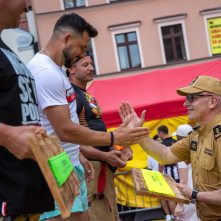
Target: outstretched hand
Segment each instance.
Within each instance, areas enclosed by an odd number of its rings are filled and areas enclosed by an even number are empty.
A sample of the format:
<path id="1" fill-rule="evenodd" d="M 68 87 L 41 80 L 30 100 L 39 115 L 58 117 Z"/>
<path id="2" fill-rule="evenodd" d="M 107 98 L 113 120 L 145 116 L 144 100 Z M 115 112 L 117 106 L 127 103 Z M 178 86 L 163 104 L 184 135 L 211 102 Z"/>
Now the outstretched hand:
<path id="1" fill-rule="evenodd" d="M 123 123 L 126 119 L 128 115 L 129 116 L 131 120 L 129 124 L 128 123 L 128 127 L 134 128 L 135 127 L 142 127 L 145 120 L 145 116 L 146 110 L 143 111 L 140 118 L 138 116 L 134 109 L 129 102 L 122 102 L 122 104 L 120 106 L 120 110 L 118 111 L 122 121 Z"/>
<path id="2" fill-rule="evenodd" d="M 150 133 L 149 128 L 143 127 L 135 127 L 131 124 L 132 125 L 128 126 L 130 124 L 131 120 L 130 116 L 127 116 L 124 121 L 118 128 L 118 129 L 113 132 L 114 136 L 114 145 L 127 146 L 138 143 L 141 143 L 145 141 L 146 137 L 148 137 Z"/>

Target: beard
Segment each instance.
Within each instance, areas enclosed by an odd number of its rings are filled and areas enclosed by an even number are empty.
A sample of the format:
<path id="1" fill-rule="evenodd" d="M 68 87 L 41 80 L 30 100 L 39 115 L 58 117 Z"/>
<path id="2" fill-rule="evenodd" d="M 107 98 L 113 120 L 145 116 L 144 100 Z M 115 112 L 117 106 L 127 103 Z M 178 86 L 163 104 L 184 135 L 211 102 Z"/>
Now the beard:
<path id="1" fill-rule="evenodd" d="M 73 62 L 72 62 L 74 58 L 72 57 L 70 51 L 72 50 L 73 46 L 71 45 L 70 44 L 67 48 L 63 49 L 62 54 L 63 52 L 64 60 L 64 66 L 67 68 L 71 68 L 73 64 Z"/>

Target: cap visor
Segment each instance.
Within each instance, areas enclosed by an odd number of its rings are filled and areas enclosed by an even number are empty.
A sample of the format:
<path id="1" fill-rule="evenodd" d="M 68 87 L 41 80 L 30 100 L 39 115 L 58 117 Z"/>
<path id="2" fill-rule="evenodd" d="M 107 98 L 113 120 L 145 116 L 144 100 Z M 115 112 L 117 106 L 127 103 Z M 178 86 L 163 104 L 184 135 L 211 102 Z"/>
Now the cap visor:
<path id="1" fill-rule="evenodd" d="M 177 93 L 182 96 L 185 96 L 189 94 L 194 94 L 203 92 L 204 90 L 196 88 L 189 86 L 188 87 L 184 87 L 184 88 L 177 89 Z"/>
<path id="2" fill-rule="evenodd" d="M 177 135 L 175 131 L 173 134 L 172 132 L 172 136 L 176 136 Z"/>

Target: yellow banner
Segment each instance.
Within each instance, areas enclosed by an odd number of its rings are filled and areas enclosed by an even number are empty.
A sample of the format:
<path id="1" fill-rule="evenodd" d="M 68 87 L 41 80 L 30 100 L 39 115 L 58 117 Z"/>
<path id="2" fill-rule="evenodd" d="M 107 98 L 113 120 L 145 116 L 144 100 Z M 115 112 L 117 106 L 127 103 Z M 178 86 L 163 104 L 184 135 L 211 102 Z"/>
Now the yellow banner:
<path id="1" fill-rule="evenodd" d="M 212 18 L 207 20 L 208 24 L 208 28 L 209 32 L 211 46 L 212 54 L 220 54 L 221 52 L 221 17 L 216 17 L 218 18 Z"/>

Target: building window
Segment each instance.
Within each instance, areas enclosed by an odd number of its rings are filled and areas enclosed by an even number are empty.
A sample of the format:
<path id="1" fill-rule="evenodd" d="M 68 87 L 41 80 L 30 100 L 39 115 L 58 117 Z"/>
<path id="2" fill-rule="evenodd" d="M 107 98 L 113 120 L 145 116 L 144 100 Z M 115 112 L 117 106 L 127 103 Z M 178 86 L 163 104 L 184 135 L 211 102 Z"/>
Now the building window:
<path id="1" fill-rule="evenodd" d="M 188 42 L 185 25 L 185 21 L 184 21 L 187 15 L 188 14 L 184 13 L 182 14 L 172 15 L 164 17 L 161 17 L 153 19 L 153 21 L 158 24 L 157 25 L 160 43 L 162 58 L 163 64 L 180 61 L 190 60 L 190 55 L 188 46 Z"/>
<path id="2" fill-rule="evenodd" d="M 129 32 L 131 33 L 127 33 L 115 35 L 118 53 L 120 66 L 121 70 L 128 69 L 137 68 L 141 67 L 141 63 L 140 58 L 138 46 L 136 32 Z"/>
<path id="3" fill-rule="evenodd" d="M 85 7 L 85 0 L 64 0 L 65 9 L 72 8 L 81 7 Z"/>
<path id="4" fill-rule="evenodd" d="M 161 28 L 163 40 L 165 54 L 167 63 L 172 62 L 186 60 L 186 55 L 184 42 L 182 28 L 181 24 L 176 25 L 163 27 L 161 27 Z"/>
<path id="5" fill-rule="evenodd" d="M 133 22 L 118 24 L 108 26 L 108 28 L 111 32 L 116 63 L 117 71 L 119 72 L 123 70 L 132 70 L 135 68 L 144 68 L 145 66 L 143 54 L 142 50 L 142 46 L 139 31 L 139 27 L 141 23 L 141 21 L 133 21 Z"/>
<path id="6" fill-rule="evenodd" d="M 88 46 L 86 50 L 86 51 L 90 56 L 92 60 L 94 69 L 94 75 L 96 75 L 96 70 L 94 56 L 93 52 L 91 38 L 88 45 Z"/>

